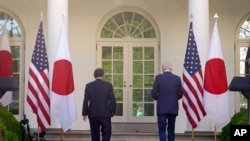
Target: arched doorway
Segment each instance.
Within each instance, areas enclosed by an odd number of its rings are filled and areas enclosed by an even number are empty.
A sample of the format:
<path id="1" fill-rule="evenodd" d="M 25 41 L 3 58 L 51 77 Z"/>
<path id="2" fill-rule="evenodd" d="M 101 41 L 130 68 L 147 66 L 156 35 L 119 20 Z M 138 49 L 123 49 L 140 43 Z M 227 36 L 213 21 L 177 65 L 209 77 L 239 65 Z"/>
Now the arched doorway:
<path id="1" fill-rule="evenodd" d="M 249 13 L 245 15 L 240 22 L 235 33 L 235 75 L 238 76 L 249 76 L 250 74 L 250 67 L 249 69 L 250 63 L 250 22 L 250 13 Z M 242 108 L 247 108 L 247 101 L 245 98 L 242 94 L 237 94 L 236 97 L 236 110 L 239 111 L 241 107 Z"/>
<path id="2" fill-rule="evenodd" d="M 143 122 L 147 123 L 156 121 L 155 103 L 150 94 L 152 88 L 154 77 L 159 72 L 159 40 L 160 40 L 158 27 L 152 17 L 144 11 L 135 7 L 120 7 L 113 10 L 104 17 L 99 25 L 97 35 L 97 67 L 102 67 L 105 71 L 105 79 L 113 84 L 115 95 L 117 99 L 117 108 L 116 115 L 113 120 L 115 122 Z"/>
<path id="3" fill-rule="evenodd" d="M 19 90 L 15 91 L 12 92 L 12 102 L 8 105 L 6 107 L 8 110 L 10 112 L 19 120 L 23 118 L 23 112 L 24 102 L 23 104 L 24 98 L 24 70 L 24 39 L 25 35 L 22 24 L 19 18 L 13 13 L 9 10 L 5 8 L 0 6 L 0 35 L 2 35 L 2 30 L 4 25 L 6 24 L 6 27 L 9 32 L 9 39 L 10 47 L 12 55 L 13 76 L 16 80 L 19 86 Z"/>

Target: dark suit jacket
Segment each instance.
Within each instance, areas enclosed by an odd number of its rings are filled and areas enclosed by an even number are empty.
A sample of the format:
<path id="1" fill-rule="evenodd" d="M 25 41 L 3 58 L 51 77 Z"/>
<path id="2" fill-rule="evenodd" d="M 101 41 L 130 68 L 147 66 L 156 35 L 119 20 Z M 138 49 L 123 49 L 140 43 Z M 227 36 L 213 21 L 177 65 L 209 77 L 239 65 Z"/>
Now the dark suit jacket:
<path id="1" fill-rule="evenodd" d="M 96 80 L 87 84 L 86 83 L 85 92 L 85 96 L 83 102 L 82 115 L 88 115 L 88 117 L 110 117 L 114 115 L 116 110 L 116 100 L 113 91 L 113 87 L 111 83 L 104 81 L 100 79 L 96 79 Z"/>
<path id="2" fill-rule="evenodd" d="M 182 98 L 183 95 L 182 90 L 182 83 L 180 77 L 171 73 L 172 72 L 165 72 L 162 74 L 160 74 L 155 77 L 155 79 L 153 89 L 151 95 L 156 101 L 157 99 L 157 114 L 163 114 L 165 113 L 170 114 L 174 114 L 178 115 L 179 106 L 178 101 L 178 100 Z"/>

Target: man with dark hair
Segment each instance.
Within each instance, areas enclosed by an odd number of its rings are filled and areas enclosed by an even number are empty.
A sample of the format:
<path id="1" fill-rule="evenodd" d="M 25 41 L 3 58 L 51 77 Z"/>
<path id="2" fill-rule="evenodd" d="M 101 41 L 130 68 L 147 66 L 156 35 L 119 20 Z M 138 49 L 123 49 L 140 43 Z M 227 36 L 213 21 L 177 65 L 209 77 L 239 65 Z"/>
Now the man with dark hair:
<path id="1" fill-rule="evenodd" d="M 99 77 L 103 77 L 104 75 L 104 70 L 100 68 L 97 68 L 94 72 L 94 76 L 95 78 Z"/>
<path id="2" fill-rule="evenodd" d="M 82 115 L 83 121 L 86 121 L 88 115 L 90 125 L 92 141 L 100 141 L 100 130 L 101 128 L 102 136 L 102 141 L 110 141 L 112 131 L 111 122 L 111 117 L 114 116 L 116 109 L 116 100 L 113 92 L 113 88 L 112 84 L 103 80 L 104 78 L 104 70 L 100 68 L 97 68 L 94 72 L 95 81 L 89 82 L 91 83 L 86 84 L 84 97 L 82 111 Z"/>

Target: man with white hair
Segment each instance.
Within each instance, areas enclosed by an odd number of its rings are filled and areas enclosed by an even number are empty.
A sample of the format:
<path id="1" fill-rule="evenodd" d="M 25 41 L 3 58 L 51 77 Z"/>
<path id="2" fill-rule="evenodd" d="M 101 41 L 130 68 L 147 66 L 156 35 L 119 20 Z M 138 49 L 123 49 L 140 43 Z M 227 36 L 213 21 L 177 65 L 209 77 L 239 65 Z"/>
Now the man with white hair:
<path id="1" fill-rule="evenodd" d="M 162 64 L 162 69 L 163 73 L 156 76 L 155 79 L 151 95 L 157 102 L 157 112 L 158 132 L 160 141 L 166 141 L 166 129 L 167 127 L 168 137 L 168 141 L 174 141 L 175 139 L 175 124 L 176 118 L 178 115 L 179 108 L 178 101 L 182 98 L 183 94 L 182 89 L 182 83 L 180 77 L 172 73 L 172 67 L 171 63 L 167 62 L 166 62 Z"/>

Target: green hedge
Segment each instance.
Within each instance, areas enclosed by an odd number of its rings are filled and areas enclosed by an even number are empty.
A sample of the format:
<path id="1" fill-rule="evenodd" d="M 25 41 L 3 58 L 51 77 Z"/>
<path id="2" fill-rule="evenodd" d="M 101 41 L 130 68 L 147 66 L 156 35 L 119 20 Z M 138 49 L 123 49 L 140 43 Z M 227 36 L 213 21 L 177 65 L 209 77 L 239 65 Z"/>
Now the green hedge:
<path id="1" fill-rule="evenodd" d="M 232 117 L 230 122 L 225 126 L 222 129 L 222 131 L 220 137 L 220 141 L 230 141 L 230 125 L 246 125 L 247 123 L 248 110 L 246 109 L 241 109 L 241 111 L 237 113 Z"/>
<path id="2" fill-rule="evenodd" d="M 3 141 L 18 141 L 22 140 L 22 138 L 20 124 L 13 115 L 12 113 L 8 112 L 8 110 L 0 105 L 0 129 L 2 133 L 3 139 Z M 27 135 L 25 135 L 25 141 L 28 141 Z"/>
<path id="3" fill-rule="evenodd" d="M 3 141 L 7 141 L 7 133 L 8 135 L 6 128 L 6 127 L 2 121 L 0 121 L 0 131 L 2 136 L 1 137 Z M 0 140 L 1 140 L 1 139 L 0 138 Z"/>

